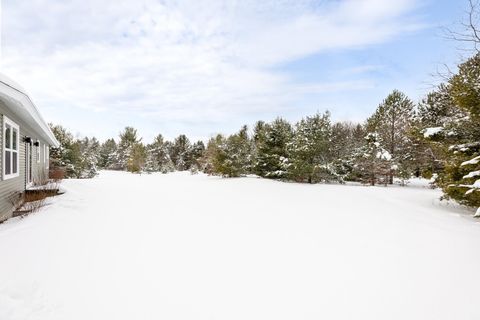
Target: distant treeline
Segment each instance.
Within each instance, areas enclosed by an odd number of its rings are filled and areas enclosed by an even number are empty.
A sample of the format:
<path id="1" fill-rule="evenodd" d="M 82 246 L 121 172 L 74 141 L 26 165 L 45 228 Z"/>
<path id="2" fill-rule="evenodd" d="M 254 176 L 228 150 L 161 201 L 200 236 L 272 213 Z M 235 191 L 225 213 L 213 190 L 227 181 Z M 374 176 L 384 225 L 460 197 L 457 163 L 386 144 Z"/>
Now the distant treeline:
<path id="1" fill-rule="evenodd" d="M 98 169 L 109 169 L 136 172 L 167 172 L 188 170 L 226 177 L 237 177 L 253 174 L 266 178 L 308 183 L 357 181 L 367 184 L 392 184 L 395 177 L 403 181 L 413 176 L 432 178 L 443 190 L 446 197 L 451 197 L 468 206 L 480 207 L 480 55 L 477 54 L 460 65 L 456 74 L 451 74 L 446 80 L 420 102 L 415 103 L 404 94 L 396 90 L 386 97 L 373 114 L 364 123 L 332 122 L 328 112 L 308 116 L 293 125 L 280 117 L 271 122 L 258 121 L 250 131 L 245 125 L 236 133 L 228 136 L 220 134 L 212 138 L 205 144 L 201 141 L 193 143 L 184 134 L 171 141 L 167 141 L 159 134 L 151 144 L 143 144 L 135 128 L 127 127 L 116 140 L 111 138 L 101 144 L 96 138 L 76 139 L 62 126 L 51 126 L 61 144 L 60 148 L 52 150 L 52 158 L 55 164 L 66 168 L 67 177 L 85 178 L 94 177 Z"/>

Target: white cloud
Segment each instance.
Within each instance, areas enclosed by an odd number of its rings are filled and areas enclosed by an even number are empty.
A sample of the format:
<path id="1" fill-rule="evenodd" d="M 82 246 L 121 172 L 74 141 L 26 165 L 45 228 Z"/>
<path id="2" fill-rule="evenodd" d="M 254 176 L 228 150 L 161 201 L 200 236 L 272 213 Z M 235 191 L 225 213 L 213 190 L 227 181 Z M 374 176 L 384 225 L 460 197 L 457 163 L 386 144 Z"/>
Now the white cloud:
<path id="1" fill-rule="evenodd" d="M 38 104 L 59 108 L 71 107 L 100 112 L 106 111 L 127 117 L 132 114 L 155 120 L 179 122 L 224 122 L 236 118 L 246 118 L 291 107 L 302 94 L 327 90 L 349 91 L 372 87 L 371 81 L 307 84 L 295 83 L 287 73 L 276 71 L 274 67 L 306 56 L 328 50 L 357 48 L 389 40 L 395 36 L 418 27 L 418 23 L 408 15 L 415 7 L 414 1 L 353 0 L 339 1 L 229 1 L 202 0 L 198 1 L 79 0 L 65 1 L 32 0 L 28 1 L 4 0 L 4 34 L 2 70 L 17 80 L 30 91 Z"/>

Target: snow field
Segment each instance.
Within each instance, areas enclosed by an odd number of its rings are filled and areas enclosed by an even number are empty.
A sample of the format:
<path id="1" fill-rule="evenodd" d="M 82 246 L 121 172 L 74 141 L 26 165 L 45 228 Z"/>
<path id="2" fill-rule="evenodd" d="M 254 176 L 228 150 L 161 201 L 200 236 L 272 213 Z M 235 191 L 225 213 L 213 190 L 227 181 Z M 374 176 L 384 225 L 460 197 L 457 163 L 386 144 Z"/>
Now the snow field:
<path id="1" fill-rule="evenodd" d="M 314 319 L 480 319 L 480 312 L 474 300 L 480 284 L 477 270 L 480 263 L 480 226 L 461 209 L 438 202 L 439 191 L 421 187 L 418 183 L 410 187 L 373 187 L 284 183 L 254 178 L 224 179 L 186 173 L 135 175 L 119 172 L 103 172 L 93 180 L 68 180 L 63 183 L 67 193 L 54 199 L 44 210 L 21 220 L 12 220 L 0 226 L 0 319 Z"/>

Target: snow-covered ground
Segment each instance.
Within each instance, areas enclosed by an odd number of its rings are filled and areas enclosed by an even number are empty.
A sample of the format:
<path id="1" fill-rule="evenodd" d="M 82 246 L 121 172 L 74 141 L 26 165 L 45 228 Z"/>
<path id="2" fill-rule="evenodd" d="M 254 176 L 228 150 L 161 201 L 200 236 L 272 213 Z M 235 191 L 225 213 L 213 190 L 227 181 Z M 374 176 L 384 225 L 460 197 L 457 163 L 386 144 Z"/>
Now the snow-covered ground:
<path id="1" fill-rule="evenodd" d="M 477 297 L 480 289 L 480 224 L 460 209 L 439 202 L 440 192 L 423 187 L 418 181 L 409 187 L 374 187 L 283 183 L 254 178 L 224 179 L 186 173 L 139 175 L 105 171 L 98 178 L 90 180 L 70 180 L 63 183 L 67 193 L 57 198 L 45 209 L 24 219 L 14 219 L 0 225 L 0 320 L 27 319 L 69 320 L 102 319 L 221 319 L 276 319 L 414 319 L 423 320 L 480 319 Z"/>

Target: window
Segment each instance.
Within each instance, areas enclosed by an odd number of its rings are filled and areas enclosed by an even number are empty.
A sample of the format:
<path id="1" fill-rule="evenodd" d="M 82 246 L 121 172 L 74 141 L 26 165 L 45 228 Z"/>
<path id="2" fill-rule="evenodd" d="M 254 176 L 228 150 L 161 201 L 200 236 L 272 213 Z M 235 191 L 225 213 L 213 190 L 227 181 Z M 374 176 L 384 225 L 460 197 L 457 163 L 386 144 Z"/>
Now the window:
<path id="1" fill-rule="evenodd" d="M 48 169 L 49 169 L 49 148 L 45 143 L 44 148 L 44 158 L 45 168 Z"/>
<path id="2" fill-rule="evenodd" d="M 38 145 L 36 147 L 36 155 L 37 163 L 40 163 L 41 154 L 39 153 L 41 153 L 40 148 L 40 142 L 41 141 L 37 140 Z"/>
<path id="3" fill-rule="evenodd" d="M 4 116 L 3 127 L 3 178 L 6 179 L 14 178 L 19 176 L 19 126 L 8 118 Z"/>

